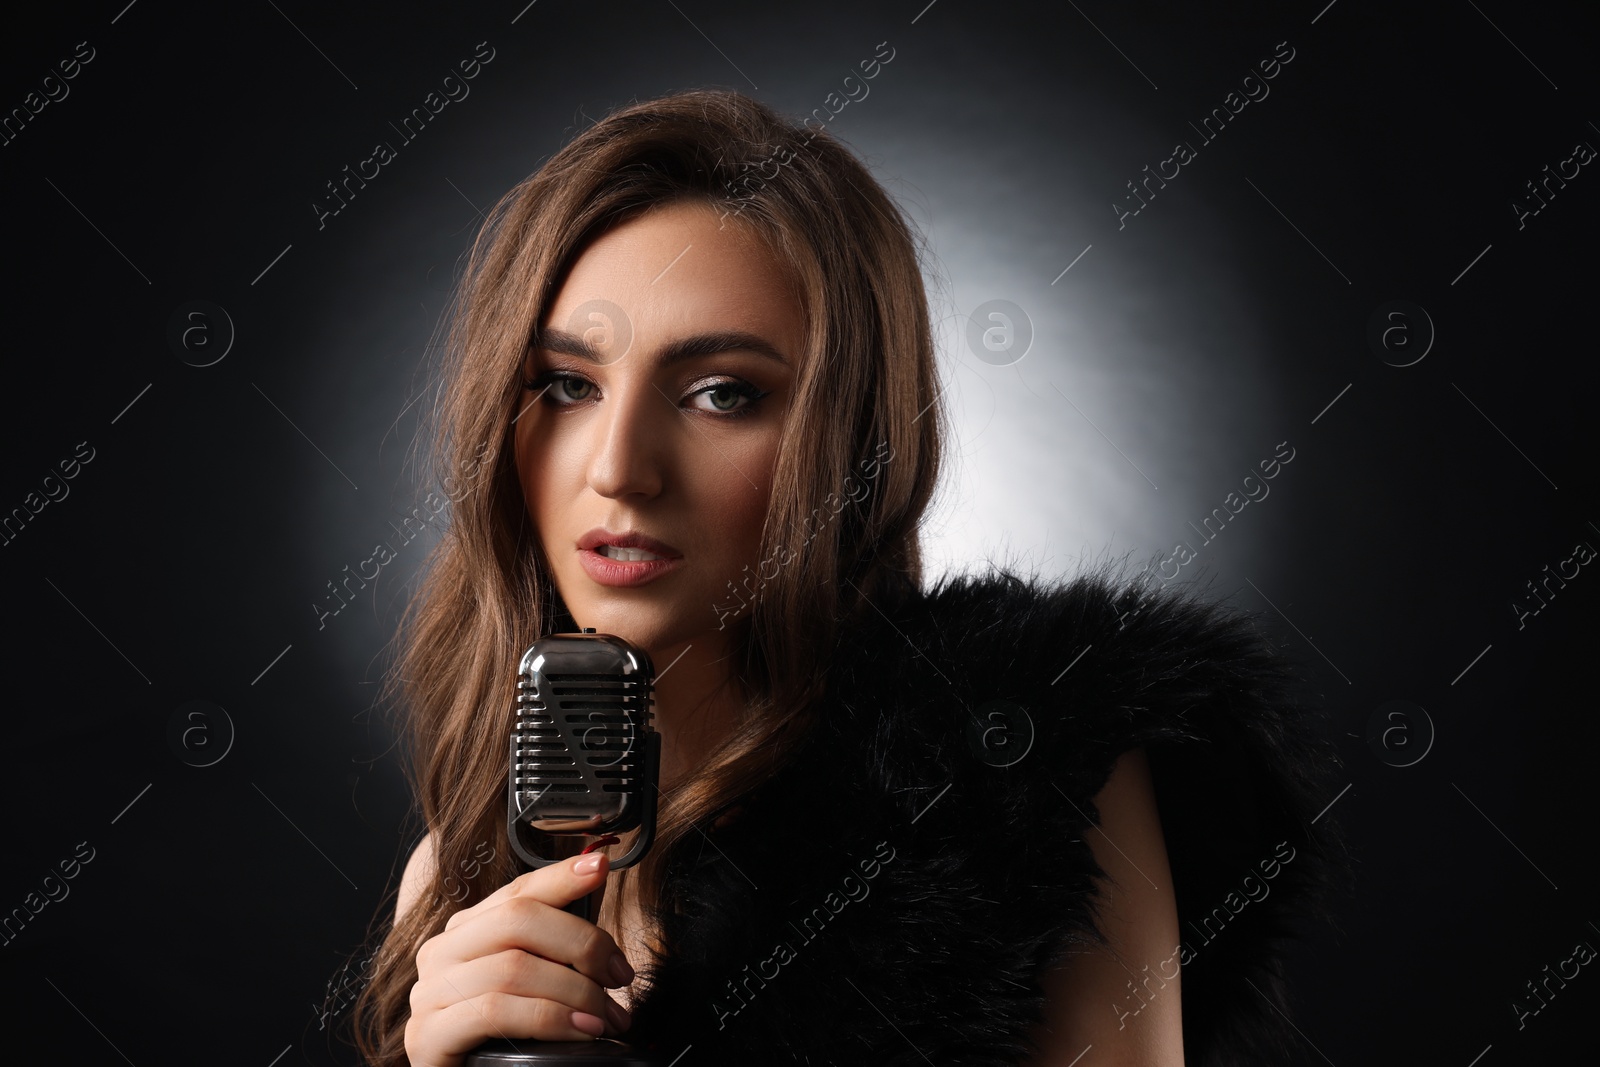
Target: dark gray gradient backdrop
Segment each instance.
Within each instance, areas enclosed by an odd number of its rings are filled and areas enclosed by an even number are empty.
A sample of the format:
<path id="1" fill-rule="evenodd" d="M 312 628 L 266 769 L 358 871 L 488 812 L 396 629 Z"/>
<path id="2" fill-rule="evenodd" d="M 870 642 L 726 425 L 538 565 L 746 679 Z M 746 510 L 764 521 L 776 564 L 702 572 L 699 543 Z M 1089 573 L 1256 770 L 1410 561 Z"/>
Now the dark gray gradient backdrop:
<path id="1" fill-rule="evenodd" d="M 943 379 L 960 428 L 948 477 L 926 531 L 934 575 L 999 559 L 1062 577 L 1108 554 L 1197 552 L 1178 577 L 1262 613 L 1333 711 L 1349 789 L 1328 799 L 1349 830 L 1360 874 L 1337 928 L 1314 928 L 1293 957 L 1304 1064 L 1533 1063 L 1581 1046 L 1600 983 L 1586 967 L 1520 1021 L 1513 1004 L 1584 941 L 1600 947 L 1592 821 L 1594 611 L 1600 580 L 1585 566 L 1520 623 L 1513 605 L 1584 542 L 1597 547 L 1591 261 L 1600 183 L 1587 165 L 1535 201 L 1525 187 L 1600 138 L 1590 21 L 1581 5 L 1307 3 L 1267 5 L 933 3 L 671 4 L 204 5 L 114 1 L 36 9 L 0 43 L 3 113 L 62 91 L 0 144 L 8 267 L 3 514 L 62 491 L 0 546 L 8 622 L 3 914 L 31 916 L 0 945 L 12 1033 L 56 1037 L 74 1062 L 255 1064 L 348 1061 L 320 1022 L 348 1016 L 340 978 L 419 830 L 375 696 L 401 604 L 434 532 L 413 538 L 355 603 L 319 621 L 315 605 L 423 500 L 411 452 L 428 384 L 428 346 L 481 210 L 611 106 L 689 86 L 736 87 L 798 117 L 818 107 L 885 41 L 895 56 L 827 126 L 859 151 L 925 232 Z M 968 319 L 991 299 L 1020 307 L 1033 339 L 1022 359 L 969 346 Z M 481 73 L 408 144 L 392 128 L 482 42 L 494 51 Z M 1295 457 L 1209 544 L 1195 530 L 1283 441 Z M 1194 127 L 1282 43 L 1294 58 L 1208 143 Z M 313 203 L 383 140 L 397 157 L 320 228 Z M 174 312 L 197 299 L 224 308 L 237 336 L 215 364 L 227 328 L 213 315 L 187 351 L 167 341 Z M 1128 186 L 1184 141 L 1197 153 L 1135 216 Z M 1390 301 L 1411 303 L 1387 350 L 1368 343 L 1369 322 Z M 1391 721 L 1388 747 L 1367 741 L 1375 711 L 1396 699 L 1426 711 Z M 94 52 L 69 82 L 44 82 L 83 40 Z M 69 482 L 45 480 L 83 441 L 94 453 Z M 94 856 L 66 883 L 45 881 L 85 841 Z"/>

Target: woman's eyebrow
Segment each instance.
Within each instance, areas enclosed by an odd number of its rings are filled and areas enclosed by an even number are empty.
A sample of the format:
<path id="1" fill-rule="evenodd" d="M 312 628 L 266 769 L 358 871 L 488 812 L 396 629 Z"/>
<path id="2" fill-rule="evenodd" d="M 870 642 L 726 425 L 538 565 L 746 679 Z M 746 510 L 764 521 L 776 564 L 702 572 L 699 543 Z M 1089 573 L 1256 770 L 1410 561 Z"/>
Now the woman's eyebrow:
<path id="1" fill-rule="evenodd" d="M 775 346 L 757 334 L 736 330 L 725 330 L 700 333 L 668 342 L 658 353 L 657 366 L 664 367 L 686 360 L 736 350 L 748 351 L 785 365 L 789 362 Z M 580 336 L 555 328 L 546 328 L 536 333 L 533 339 L 533 348 L 574 356 L 603 366 L 607 361 L 598 351 Z"/>

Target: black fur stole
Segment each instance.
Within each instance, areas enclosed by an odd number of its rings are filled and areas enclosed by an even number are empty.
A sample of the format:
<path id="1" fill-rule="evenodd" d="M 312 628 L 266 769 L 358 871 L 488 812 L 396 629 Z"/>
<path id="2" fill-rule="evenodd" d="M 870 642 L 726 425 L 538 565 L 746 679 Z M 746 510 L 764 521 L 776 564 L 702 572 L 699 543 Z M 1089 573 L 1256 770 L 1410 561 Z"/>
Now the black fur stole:
<path id="1" fill-rule="evenodd" d="M 629 1039 L 687 1067 L 718 1065 L 1012 1065 L 1025 1061 L 1045 1002 L 1038 977 L 1067 948 L 1093 942 L 1096 865 L 1082 836 L 1117 755 L 1141 745 L 1148 751 L 1176 890 L 1182 939 L 1173 962 L 1131 961 L 1142 978 L 1180 965 L 1186 1060 L 1192 1066 L 1283 1062 L 1294 1037 L 1276 950 L 1294 918 L 1320 917 L 1330 876 L 1343 873 L 1342 847 L 1332 815 L 1313 821 L 1338 791 L 1337 760 L 1306 705 L 1292 665 L 1258 633 L 1250 616 L 1180 593 L 1096 574 L 1053 585 L 1004 571 L 946 579 L 931 591 L 876 598 L 872 624 L 841 639 L 823 717 L 795 759 L 748 798 L 737 822 L 678 842 L 668 866 L 663 957 L 644 965 Z M 1133 1012 L 1158 987 L 1147 982 L 1104 1010 Z"/>

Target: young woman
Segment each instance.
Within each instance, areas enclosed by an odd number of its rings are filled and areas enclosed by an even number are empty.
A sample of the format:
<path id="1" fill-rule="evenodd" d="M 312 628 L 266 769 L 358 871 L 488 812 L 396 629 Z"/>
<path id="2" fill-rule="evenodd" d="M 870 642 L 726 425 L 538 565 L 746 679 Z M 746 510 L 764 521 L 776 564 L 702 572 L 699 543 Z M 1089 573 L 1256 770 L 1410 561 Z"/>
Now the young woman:
<path id="1" fill-rule="evenodd" d="M 490 1037 L 567 1040 L 614 1035 L 672 1058 L 693 1047 L 693 1063 L 976 1063 L 1176 1066 L 1277 1049 L 1289 1036 L 1274 940 L 1323 874 L 1329 836 L 1309 824 L 1325 799 L 1314 732 L 1293 702 L 1292 673 L 1241 616 L 1104 572 L 1058 587 L 998 570 L 924 591 L 917 528 L 937 483 L 945 422 L 916 241 L 897 206 L 853 155 L 822 129 L 793 124 L 736 92 L 691 91 L 632 105 L 588 128 L 498 203 L 473 250 L 456 308 L 438 424 L 452 519 L 409 614 L 397 671 L 427 833 L 406 864 L 395 912 L 356 1012 L 362 1054 L 378 1066 L 451 1067 Z M 520 874 L 505 837 L 504 796 L 515 662 L 537 636 L 589 627 L 623 637 L 651 653 L 663 754 L 657 844 L 636 868 L 609 870 L 629 842 Z M 561 909 L 587 893 L 600 893 L 594 924 Z"/>

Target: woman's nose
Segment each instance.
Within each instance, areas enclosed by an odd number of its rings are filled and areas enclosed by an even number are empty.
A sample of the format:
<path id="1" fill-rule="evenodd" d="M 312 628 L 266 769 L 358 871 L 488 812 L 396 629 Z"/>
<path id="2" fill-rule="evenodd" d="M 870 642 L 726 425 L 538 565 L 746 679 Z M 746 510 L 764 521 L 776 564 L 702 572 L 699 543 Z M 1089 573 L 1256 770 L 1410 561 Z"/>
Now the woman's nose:
<path id="1" fill-rule="evenodd" d="M 600 405 L 599 417 L 595 421 L 587 473 L 589 485 L 601 496 L 615 498 L 637 494 L 648 498 L 659 494 L 662 488 L 665 443 L 669 439 L 671 428 L 667 420 L 679 417 L 671 402 L 650 382 L 628 390 Z"/>

